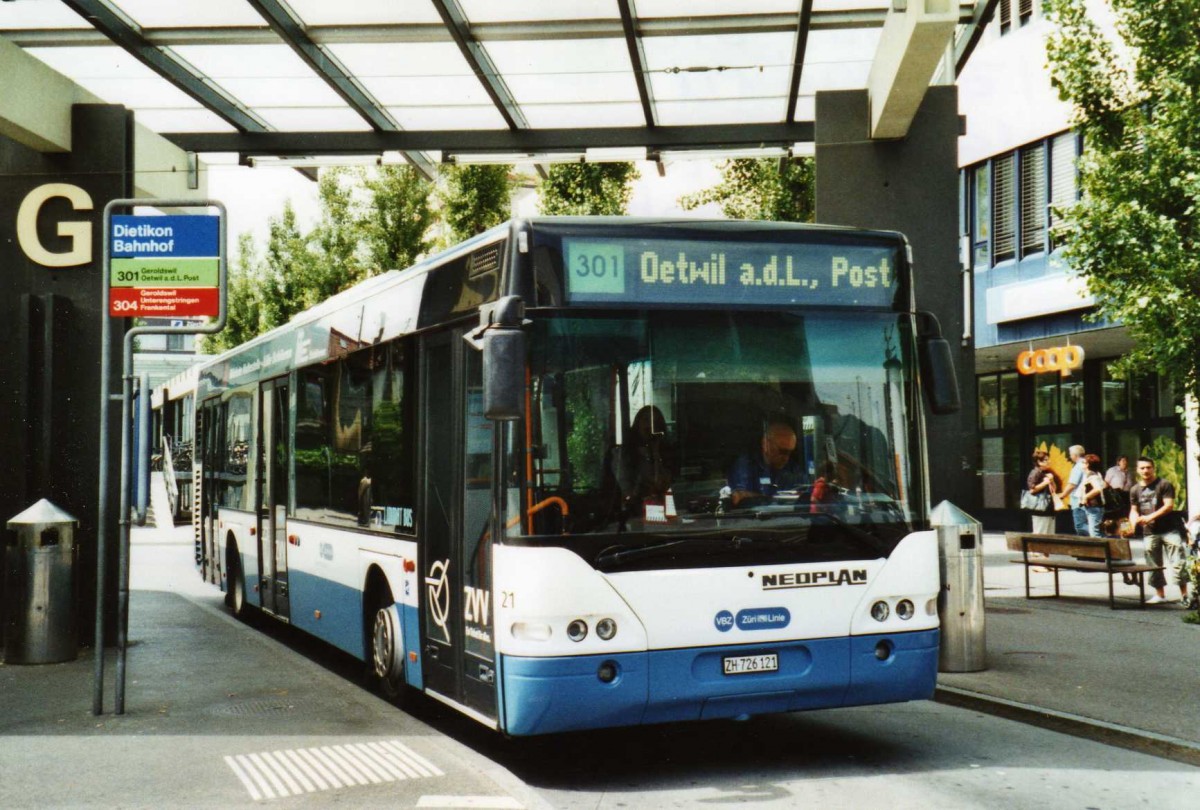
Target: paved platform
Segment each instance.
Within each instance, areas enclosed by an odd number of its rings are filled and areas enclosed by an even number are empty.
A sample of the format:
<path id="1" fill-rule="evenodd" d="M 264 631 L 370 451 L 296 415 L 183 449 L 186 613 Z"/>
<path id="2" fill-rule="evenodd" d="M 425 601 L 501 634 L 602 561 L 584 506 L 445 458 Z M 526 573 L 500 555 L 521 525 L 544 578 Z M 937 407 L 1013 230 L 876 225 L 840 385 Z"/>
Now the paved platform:
<path id="1" fill-rule="evenodd" d="M 988 668 L 978 673 L 940 674 L 939 685 L 1070 715 L 1195 745 L 1200 755 L 1200 700 L 1194 699 L 1200 658 L 1200 626 L 1183 624 L 1184 609 L 1177 605 L 1178 592 L 1174 586 L 1167 587 L 1168 604 L 1137 608 L 1138 589 L 1115 580 L 1118 605 L 1132 609 L 1111 611 L 1108 604 L 1106 574 L 1060 571 L 1060 599 L 1025 599 L 1023 567 L 1009 562 L 1016 555 L 1006 549 L 1003 533 L 986 533 L 984 539 L 984 571 Z M 1053 595 L 1053 574 L 1032 574 L 1031 584 L 1034 595 Z M 1140 559 L 1142 543 L 1134 541 L 1134 557 Z"/>
<path id="2" fill-rule="evenodd" d="M 0 666 L 0 807 L 175 807 L 244 806 L 288 798 L 288 806 L 425 807 L 538 807 L 543 803 L 506 770 L 271 636 L 236 621 L 223 610 L 222 596 L 190 571 L 191 532 L 164 533 L 146 529 L 134 534 L 125 715 L 113 715 L 114 655 L 110 649 L 106 661 L 105 715 L 92 716 L 93 659 L 89 648 L 75 662 L 34 666 Z"/>

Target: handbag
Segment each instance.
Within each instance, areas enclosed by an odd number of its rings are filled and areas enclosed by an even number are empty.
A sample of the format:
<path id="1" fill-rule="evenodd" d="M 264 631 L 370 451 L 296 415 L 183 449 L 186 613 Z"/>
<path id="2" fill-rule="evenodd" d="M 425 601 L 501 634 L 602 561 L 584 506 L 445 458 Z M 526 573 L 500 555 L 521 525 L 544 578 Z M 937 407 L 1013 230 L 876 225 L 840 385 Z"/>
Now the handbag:
<path id="1" fill-rule="evenodd" d="M 1045 491 L 1034 493 L 1027 489 L 1022 492 L 1020 503 L 1020 507 L 1025 510 L 1042 512 L 1049 511 L 1051 503 L 1050 495 Z"/>

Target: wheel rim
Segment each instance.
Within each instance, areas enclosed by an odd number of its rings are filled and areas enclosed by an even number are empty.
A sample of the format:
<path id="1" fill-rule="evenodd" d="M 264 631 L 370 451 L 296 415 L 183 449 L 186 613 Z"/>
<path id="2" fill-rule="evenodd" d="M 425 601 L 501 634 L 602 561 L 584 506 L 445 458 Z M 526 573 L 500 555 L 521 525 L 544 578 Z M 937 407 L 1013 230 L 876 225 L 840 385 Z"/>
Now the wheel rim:
<path id="1" fill-rule="evenodd" d="M 399 679 L 402 668 L 402 663 L 399 658 L 397 625 L 395 619 L 394 606 L 377 610 L 374 624 L 372 649 L 373 667 L 375 673 L 379 678 L 394 681 Z"/>

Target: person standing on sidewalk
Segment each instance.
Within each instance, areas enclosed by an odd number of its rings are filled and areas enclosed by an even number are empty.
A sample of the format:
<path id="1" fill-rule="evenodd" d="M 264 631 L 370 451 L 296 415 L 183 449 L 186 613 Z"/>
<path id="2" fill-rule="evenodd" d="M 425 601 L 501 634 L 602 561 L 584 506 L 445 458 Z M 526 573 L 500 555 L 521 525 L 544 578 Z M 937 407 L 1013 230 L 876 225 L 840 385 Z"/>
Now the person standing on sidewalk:
<path id="1" fill-rule="evenodd" d="M 1150 583 L 1157 593 L 1147 600 L 1147 604 L 1160 604 L 1166 602 L 1165 589 L 1168 577 L 1179 586 L 1182 605 L 1189 606 L 1188 581 L 1184 570 L 1185 547 L 1178 519 L 1174 514 L 1175 490 L 1173 484 L 1157 476 L 1154 461 L 1141 456 L 1137 462 L 1137 473 L 1140 480 L 1130 491 L 1131 502 L 1130 521 L 1133 527 L 1142 527 L 1146 564 L 1165 567 L 1163 571 L 1156 571 L 1151 574 Z"/>
<path id="2" fill-rule="evenodd" d="M 1116 496 L 1118 504 L 1123 510 L 1129 508 L 1129 501 L 1128 494 L 1130 489 L 1135 482 L 1133 472 L 1129 468 L 1129 461 L 1127 456 L 1121 455 L 1116 458 L 1116 463 L 1105 472 L 1104 478 L 1105 482 L 1113 491 Z"/>
<path id="3" fill-rule="evenodd" d="M 1068 448 L 1069 458 L 1074 465 L 1061 495 L 1069 498 L 1069 505 L 1071 509 L 1075 533 L 1081 536 L 1089 536 L 1087 514 L 1082 501 L 1083 489 L 1083 483 L 1088 471 L 1088 466 L 1084 458 L 1086 451 L 1082 445 L 1073 445 Z"/>
<path id="4" fill-rule="evenodd" d="M 1033 534 L 1053 534 L 1055 530 L 1055 519 L 1053 509 L 1052 495 L 1056 487 L 1056 477 L 1049 467 L 1049 456 L 1047 452 L 1037 449 L 1033 454 L 1034 465 L 1027 477 L 1027 489 L 1035 503 L 1031 504 L 1037 508 L 1030 508 Z M 1031 499 L 1025 498 L 1024 502 L 1029 503 Z"/>
<path id="5" fill-rule="evenodd" d="M 1086 514 L 1088 535 L 1095 538 L 1103 537 L 1101 526 L 1104 515 L 1104 490 L 1108 487 L 1101 474 L 1101 460 L 1096 454 L 1087 454 L 1084 458 L 1087 468 L 1083 485 L 1083 495 L 1081 499 L 1081 504 Z"/>

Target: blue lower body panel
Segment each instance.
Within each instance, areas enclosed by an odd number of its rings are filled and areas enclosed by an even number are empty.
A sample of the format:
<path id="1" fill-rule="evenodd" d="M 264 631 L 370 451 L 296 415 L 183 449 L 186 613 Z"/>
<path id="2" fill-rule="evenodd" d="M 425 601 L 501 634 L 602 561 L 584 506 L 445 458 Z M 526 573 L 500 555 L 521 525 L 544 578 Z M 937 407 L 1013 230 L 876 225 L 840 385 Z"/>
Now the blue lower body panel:
<path id="1" fill-rule="evenodd" d="M 922 699 L 932 696 L 936 680 L 939 632 L 934 630 L 909 633 L 811 640 L 749 646 L 709 647 L 596 656 L 541 658 L 503 656 L 501 671 L 505 731 L 513 735 L 534 735 L 592 728 L 716 718 Z M 724 675 L 722 657 L 754 655 L 776 652 L 780 668 L 776 672 Z M 597 675 L 603 664 L 616 665 L 617 677 L 607 684 Z"/>

